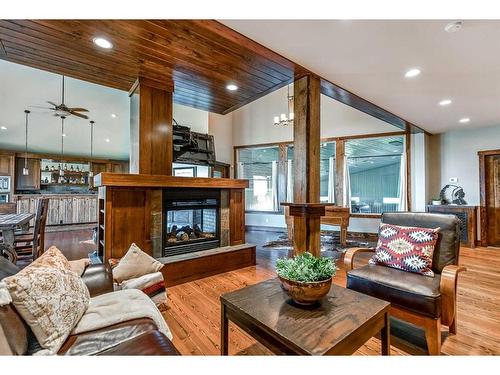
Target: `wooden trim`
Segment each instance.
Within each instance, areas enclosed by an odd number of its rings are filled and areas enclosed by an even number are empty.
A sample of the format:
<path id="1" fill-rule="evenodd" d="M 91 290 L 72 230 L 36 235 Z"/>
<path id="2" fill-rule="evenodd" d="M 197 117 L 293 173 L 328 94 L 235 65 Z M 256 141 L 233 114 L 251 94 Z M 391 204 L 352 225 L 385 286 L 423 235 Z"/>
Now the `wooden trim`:
<path id="1" fill-rule="evenodd" d="M 496 155 L 500 154 L 500 149 L 495 149 L 497 150 L 490 150 L 478 151 L 478 155 L 488 156 L 489 155 Z"/>
<path id="2" fill-rule="evenodd" d="M 404 135 L 408 134 L 404 131 L 398 131 L 394 132 L 374 133 L 349 136 L 331 137 L 327 137 L 319 139 L 321 143 L 330 142 L 334 142 L 342 140 L 360 139 L 367 138 L 375 138 L 393 136 Z M 269 147 L 275 147 L 281 145 L 293 145 L 294 141 L 293 140 L 289 141 L 273 142 L 268 143 L 252 144 L 233 146 L 234 149 L 246 148 Z"/>
<path id="3" fill-rule="evenodd" d="M 244 180 L 221 178 L 204 178 L 198 177 L 194 178 L 186 177 L 179 177 L 160 175 L 136 174 L 123 174 L 103 172 L 95 176 L 95 186 L 100 187 L 105 186 L 150 188 L 167 187 L 185 187 L 231 189 L 244 189 L 248 187 L 248 181 Z"/>
<path id="4" fill-rule="evenodd" d="M 486 182 L 486 161 L 485 159 L 487 156 L 500 155 L 500 148 L 495 150 L 490 150 L 478 151 L 479 171 L 479 179 L 480 201 L 479 213 L 480 223 L 480 245 L 486 247 L 488 246 L 488 217 L 486 207 L 487 203 Z"/>

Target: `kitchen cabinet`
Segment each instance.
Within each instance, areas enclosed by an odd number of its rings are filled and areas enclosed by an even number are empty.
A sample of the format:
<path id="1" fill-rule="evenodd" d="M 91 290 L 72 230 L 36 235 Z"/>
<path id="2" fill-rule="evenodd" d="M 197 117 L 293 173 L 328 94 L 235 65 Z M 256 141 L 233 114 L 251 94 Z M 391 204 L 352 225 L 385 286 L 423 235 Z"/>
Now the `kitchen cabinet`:
<path id="1" fill-rule="evenodd" d="M 49 198 L 49 206 L 47 216 L 47 225 L 85 224 L 97 222 L 97 195 L 93 194 L 77 194 L 79 195 L 64 194 L 30 195 L 26 194 L 17 196 L 17 208 L 19 213 L 36 213 L 38 202 L 41 198 Z M 34 225 L 33 222 L 29 224 Z"/>
<path id="2" fill-rule="evenodd" d="M 9 176 L 13 177 L 14 173 L 14 155 L 10 154 L 6 154 L 0 153 L 0 175 L 3 176 Z"/>
<path id="3" fill-rule="evenodd" d="M 40 190 L 40 174 L 41 164 L 40 159 L 28 158 L 27 161 L 27 167 L 29 171 L 28 175 L 23 175 L 23 169 L 25 165 L 25 162 L 23 158 L 16 158 L 16 171 L 15 176 L 16 186 L 16 190 Z"/>

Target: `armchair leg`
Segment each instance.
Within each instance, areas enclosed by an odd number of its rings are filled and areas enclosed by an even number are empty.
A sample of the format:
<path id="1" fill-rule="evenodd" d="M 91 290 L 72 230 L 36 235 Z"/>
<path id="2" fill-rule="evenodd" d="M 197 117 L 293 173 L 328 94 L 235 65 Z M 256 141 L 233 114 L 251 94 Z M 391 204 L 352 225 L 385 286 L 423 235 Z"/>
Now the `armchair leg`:
<path id="1" fill-rule="evenodd" d="M 425 320 L 425 333 L 428 349 L 430 355 L 440 355 L 441 349 L 441 318 L 435 319 L 429 318 Z"/>
<path id="2" fill-rule="evenodd" d="M 449 333 L 451 334 L 455 334 L 457 333 L 456 322 L 456 315 L 451 323 L 450 322 L 449 329 Z"/>

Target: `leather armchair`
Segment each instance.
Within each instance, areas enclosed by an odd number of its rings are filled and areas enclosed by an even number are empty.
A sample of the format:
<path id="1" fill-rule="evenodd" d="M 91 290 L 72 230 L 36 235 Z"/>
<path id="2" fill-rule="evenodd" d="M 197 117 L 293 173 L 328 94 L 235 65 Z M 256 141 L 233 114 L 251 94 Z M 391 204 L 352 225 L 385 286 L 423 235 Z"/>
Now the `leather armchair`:
<path id="1" fill-rule="evenodd" d="M 85 355 L 91 353 L 98 355 L 180 355 L 172 342 L 158 330 L 153 320 L 147 318 L 130 320 L 116 324 L 97 330 L 69 336 L 59 351 L 58 355 Z M 0 355 L 28 355 L 40 349 L 39 345 L 28 326 L 17 312 L 14 306 L 10 304 L 6 306 L 0 306 Z M 113 281 L 110 267 L 106 265 L 89 265 L 82 277 L 89 290 L 91 297 L 113 291 Z M 0 282 L 4 278 L 16 274 L 20 269 L 0 255 Z"/>
<path id="2" fill-rule="evenodd" d="M 367 265 L 354 270 L 354 258 L 356 254 L 371 252 L 375 249 L 357 248 L 350 249 L 345 253 L 344 262 L 347 274 L 347 288 L 391 302 L 391 315 L 424 328 L 429 354 L 434 355 L 439 355 L 441 350 L 441 325 L 449 326 L 449 333 L 456 334 L 456 299 L 458 274 L 467 269 L 458 265 L 460 242 L 460 222 L 456 216 L 439 214 L 404 212 L 406 213 L 386 213 L 382 215 L 382 223 L 406 226 L 433 228 L 440 228 L 437 244 L 434 251 L 432 269 L 435 274 L 434 278 L 378 265 Z"/>

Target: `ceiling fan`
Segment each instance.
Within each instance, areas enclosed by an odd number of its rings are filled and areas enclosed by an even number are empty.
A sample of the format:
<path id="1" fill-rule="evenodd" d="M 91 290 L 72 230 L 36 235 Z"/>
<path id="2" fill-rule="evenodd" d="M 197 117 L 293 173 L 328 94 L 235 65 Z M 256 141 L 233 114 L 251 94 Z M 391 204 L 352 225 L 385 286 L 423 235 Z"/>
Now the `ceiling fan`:
<path id="1" fill-rule="evenodd" d="M 67 117 L 71 115 L 84 119 L 88 119 L 88 116 L 87 116 L 78 112 L 89 112 L 87 109 L 78 107 L 72 108 L 67 107 L 64 101 L 65 93 L 65 77 L 63 74 L 62 79 L 62 103 L 59 105 L 51 101 L 47 101 L 52 107 L 47 108 L 43 107 L 44 109 L 48 109 L 54 111 L 54 115 L 58 117 L 63 117 L 61 116 Z"/>

